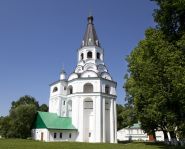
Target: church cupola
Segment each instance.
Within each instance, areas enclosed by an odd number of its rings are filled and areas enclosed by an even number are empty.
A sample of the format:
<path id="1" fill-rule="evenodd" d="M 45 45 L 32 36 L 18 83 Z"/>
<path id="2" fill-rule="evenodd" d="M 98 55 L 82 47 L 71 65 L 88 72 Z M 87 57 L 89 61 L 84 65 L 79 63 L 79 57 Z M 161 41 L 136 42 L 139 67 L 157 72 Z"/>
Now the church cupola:
<path id="1" fill-rule="evenodd" d="M 60 74 L 60 80 L 65 80 L 66 78 L 66 73 L 64 69 L 63 68 Z"/>
<path id="2" fill-rule="evenodd" d="M 82 47 L 87 46 L 96 46 L 100 47 L 100 44 L 97 36 L 93 22 L 93 16 L 90 16 L 87 18 L 88 22 L 87 27 L 82 43 Z"/>

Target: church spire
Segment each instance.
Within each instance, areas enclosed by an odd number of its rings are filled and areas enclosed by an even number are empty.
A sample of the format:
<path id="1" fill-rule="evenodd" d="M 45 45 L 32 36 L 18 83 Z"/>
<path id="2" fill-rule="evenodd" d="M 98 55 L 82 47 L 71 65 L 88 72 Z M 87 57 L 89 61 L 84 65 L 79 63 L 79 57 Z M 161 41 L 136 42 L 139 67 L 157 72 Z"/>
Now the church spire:
<path id="1" fill-rule="evenodd" d="M 96 46 L 100 47 L 100 44 L 97 36 L 93 22 L 93 16 L 89 16 L 87 19 L 88 21 L 87 27 L 82 43 L 82 47 L 85 46 Z"/>

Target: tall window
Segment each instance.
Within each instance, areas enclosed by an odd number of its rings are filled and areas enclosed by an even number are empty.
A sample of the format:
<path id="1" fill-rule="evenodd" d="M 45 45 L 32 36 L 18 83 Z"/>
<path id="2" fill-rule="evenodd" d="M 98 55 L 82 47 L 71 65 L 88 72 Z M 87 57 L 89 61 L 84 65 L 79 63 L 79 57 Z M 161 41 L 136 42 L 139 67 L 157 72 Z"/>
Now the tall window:
<path id="1" fill-rule="evenodd" d="M 93 91 L 93 85 L 90 83 L 86 83 L 84 86 L 83 91 L 84 89 L 84 93 L 92 93 Z"/>
<path id="2" fill-rule="evenodd" d="M 54 138 L 56 138 L 57 137 L 57 133 L 54 133 Z"/>
<path id="3" fill-rule="evenodd" d="M 60 133 L 60 138 L 62 138 L 62 133 Z"/>
<path id="4" fill-rule="evenodd" d="M 105 87 L 105 92 L 106 94 L 110 94 L 110 88 L 107 84 Z"/>
<path id="5" fill-rule="evenodd" d="M 73 137 L 72 136 L 71 132 L 70 134 L 69 132 L 69 138 Z"/>
<path id="6" fill-rule="evenodd" d="M 98 51 L 97 55 L 97 59 L 100 59 L 100 53 Z"/>
<path id="7" fill-rule="evenodd" d="M 87 58 L 92 58 L 92 52 L 90 50 L 87 54 Z"/>
<path id="8" fill-rule="evenodd" d="M 68 88 L 68 94 L 73 94 L 73 88 L 74 87 L 70 86 Z"/>
<path id="9" fill-rule="evenodd" d="M 85 59 L 84 58 L 84 54 L 82 52 L 81 54 L 81 60 Z"/>

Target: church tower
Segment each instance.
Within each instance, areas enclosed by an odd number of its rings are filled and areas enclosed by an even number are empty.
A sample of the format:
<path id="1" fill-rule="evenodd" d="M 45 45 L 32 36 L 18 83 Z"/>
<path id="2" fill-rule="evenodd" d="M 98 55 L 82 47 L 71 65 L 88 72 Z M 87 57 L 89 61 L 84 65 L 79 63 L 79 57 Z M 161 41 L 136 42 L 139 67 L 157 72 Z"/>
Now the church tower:
<path id="1" fill-rule="evenodd" d="M 84 37 L 82 41 L 81 46 L 77 52 L 77 65 L 73 73 L 72 73 L 67 77 L 65 72 L 63 69 L 60 75 L 60 80 L 50 85 L 50 93 L 49 108 L 49 112 L 54 113 L 61 117 L 71 117 L 73 126 L 78 130 L 75 134 L 74 141 L 85 142 L 104 142 L 117 143 L 116 131 L 117 133 L 116 100 L 116 87 L 117 83 L 113 81 L 104 62 L 104 51 L 101 46 L 94 26 L 94 22 L 93 16 L 89 16 L 87 20 L 87 26 Z"/>

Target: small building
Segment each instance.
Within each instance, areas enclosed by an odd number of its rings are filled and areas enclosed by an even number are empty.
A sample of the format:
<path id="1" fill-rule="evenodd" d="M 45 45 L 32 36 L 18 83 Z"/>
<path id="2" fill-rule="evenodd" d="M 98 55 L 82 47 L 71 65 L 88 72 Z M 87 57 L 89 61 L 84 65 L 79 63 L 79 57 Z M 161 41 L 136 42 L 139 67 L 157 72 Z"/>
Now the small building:
<path id="1" fill-rule="evenodd" d="M 146 133 L 141 129 L 140 123 L 137 123 L 133 124 L 133 125 L 129 127 L 129 126 L 122 129 L 118 131 L 117 132 L 117 139 L 120 141 L 153 141 L 153 137 L 152 137 Z M 159 141 L 164 141 L 164 136 L 162 131 L 156 131 L 156 140 Z"/>
<path id="2" fill-rule="evenodd" d="M 74 140 L 75 140 L 76 136 L 76 132 L 77 132 L 76 128 L 72 125 L 72 119 L 69 117 L 58 117 L 56 113 L 42 112 L 37 112 L 36 120 L 35 120 L 32 131 L 32 136 L 35 140 L 39 140 L 48 142 L 53 141 L 64 141 L 69 140 L 67 141 Z"/>

